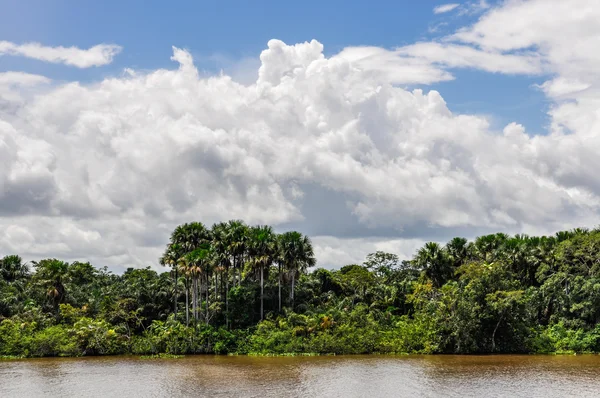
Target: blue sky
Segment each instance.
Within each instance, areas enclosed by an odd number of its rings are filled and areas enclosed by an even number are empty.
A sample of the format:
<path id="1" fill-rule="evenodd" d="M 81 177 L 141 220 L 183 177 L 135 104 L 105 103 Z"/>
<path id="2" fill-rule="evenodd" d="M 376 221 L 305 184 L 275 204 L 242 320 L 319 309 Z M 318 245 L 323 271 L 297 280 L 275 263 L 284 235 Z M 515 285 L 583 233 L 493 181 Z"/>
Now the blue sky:
<path id="1" fill-rule="evenodd" d="M 273 1 L 179 1 L 176 6 L 169 2 L 128 1 L 26 0 L 4 0 L 0 17 L 0 39 L 17 43 L 38 42 L 48 46 L 73 46 L 87 48 L 99 43 L 113 43 L 123 46 L 123 52 L 117 56 L 112 64 L 99 68 L 79 69 L 50 64 L 18 57 L 0 57 L 0 72 L 15 69 L 44 75 L 56 79 L 88 81 L 119 74 L 125 68 L 145 69 L 172 68 L 171 46 L 187 48 L 195 58 L 197 66 L 210 74 L 238 60 L 256 60 L 270 39 L 276 38 L 290 44 L 316 39 L 324 44 L 325 55 L 332 55 L 349 46 L 376 46 L 392 48 L 441 37 L 457 28 L 475 22 L 481 13 L 459 15 L 455 12 L 434 15 L 433 8 L 449 1 L 379 1 L 375 2 L 323 1 L 310 0 L 299 2 Z M 543 93 L 533 87 L 545 79 L 538 77 L 505 75 L 471 70 L 452 70 L 457 79 L 422 87 L 440 91 L 453 112 L 486 115 L 496 130 L 513 121 L 524 125 L 530 134 L 544 134 L 548 121 Z"/>

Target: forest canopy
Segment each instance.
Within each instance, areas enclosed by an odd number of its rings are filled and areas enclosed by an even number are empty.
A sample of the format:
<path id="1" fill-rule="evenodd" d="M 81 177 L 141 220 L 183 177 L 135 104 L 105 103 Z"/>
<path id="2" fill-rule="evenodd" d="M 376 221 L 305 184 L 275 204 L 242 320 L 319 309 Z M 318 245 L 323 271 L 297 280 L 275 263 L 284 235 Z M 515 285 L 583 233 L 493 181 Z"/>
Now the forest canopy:
<path id="1" fill-rule="evenodd" d="M 545 353 L 600 352 L 600 229 L 577 229 L 539 237 L 498 233 L 479 237 L 472 241 L 456 237 L 444 245 L 430 241 L 417 251 L 412 259 L 401 260 L 396 254 L 382 252 L 370 253 L 362 264 L 349 264 L 336 271 L 318 268 L 310 238 L 296 231 L 276 234 L 270 226 L 250 226 L 237 219 L 208 227 L 198 221 L 181 225 L 174 230 L 160 260 L 165 272 L 130 268 L 120 275 L 84 262 L 68 263 L 54 258 L 27 262 L 17 255 L 8 255 L 0 259 L 0 357 L 65 356 L 128 354 L 256 354 L 469 353 Z"/>

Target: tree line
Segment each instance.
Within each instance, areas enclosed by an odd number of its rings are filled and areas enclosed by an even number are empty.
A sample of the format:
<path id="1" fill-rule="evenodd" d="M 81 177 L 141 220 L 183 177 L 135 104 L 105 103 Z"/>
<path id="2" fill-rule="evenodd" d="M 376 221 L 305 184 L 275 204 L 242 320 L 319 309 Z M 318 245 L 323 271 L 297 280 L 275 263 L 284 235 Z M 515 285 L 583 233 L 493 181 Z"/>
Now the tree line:
<path id="1" fill-rule="evenodd" d="M 247 354 L 468 353 L 541 353 L 600 352 L 600 229 L 577 229 L 539 237 L 497 233 L 473 239 L 454 238 L 446 244 L 427 243 L 410 259 L 401 260 L 396 254 L 382 252 L 370 253 L 362 264 L 349 264 L 337 270 L 318 269 L 310 239 L 297 231 L 276 234 L 270 226 L 250 226 L 237 219 L 207 227 L 199 221 L 180 225 L 173 232 L 159 260 L 166 272 L 129 268 L 121 276 L 87 263 L 46 259 L 26 264 L 17 254 L 0 258 L 0 356 L 75 356 L 79 355 L 229 353 Z"/>

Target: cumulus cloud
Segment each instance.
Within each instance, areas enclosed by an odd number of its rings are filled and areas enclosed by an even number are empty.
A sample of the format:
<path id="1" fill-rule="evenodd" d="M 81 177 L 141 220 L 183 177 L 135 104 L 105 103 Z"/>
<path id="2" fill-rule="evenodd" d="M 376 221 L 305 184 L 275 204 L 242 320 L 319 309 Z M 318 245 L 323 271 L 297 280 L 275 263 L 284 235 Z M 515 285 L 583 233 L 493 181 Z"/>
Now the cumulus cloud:
<path id="1" fill-rule="evenodd" d="M 232 218 L 275 225 L 279 229 L 296 228 L 313 236 L 320 265 L 336 266 L 359 261 L 371 250 L 390 250 L 409 257 L 425 240 L 444 241 L 455 235 L 470 237 L 492 231 L 544 233 L 577 226 L 595 226 L 600 220 L 600 181 L 597 177 L 600 122 L 596 53 L 590 50 L 599 34 L 583 12 L 570 14 L 560 7 L 553 18 L 540 2 L 508 2 L 482 16 L 478 22 L 436 42 L 415 44 L 392 50 L 358 46 L 326 58 L 318 41 L 290 45 L 272 39 L 262 53 L 255 81 L 241 84 L 225 74 L 209 77 L 200 75 L 189 52 L 173 48 L 174 70 L 133 71 L 92 84 L 68 83 L 44 88 L 21 102 L 0 96 L 12 109 L 0 114 L 0 252 L 18 252 L 29 258 L 56 256 L 67 259 L 89 259 L 98 265 L 121 266 L 154 265 L 170 232 L 178 223 L 195 220 L 211 223 Z M 500 73 L 536 74 L 551 77 L 539 87 L 551 101 L 549 134 L 532 136 L 517 122 L 495 131 L 484 117 L 450 112 L 440 92 L 399 88 L 399 84 L 424 84 L 451 78 L 452 68 L 474 68 Z M 12 76 L 13 81 L 44 83 L 44 79 Z M 549 19 L 530 20 L 544 11 Z M 561 35 L 572 39 L 568 49 Z M 518 27 L 507 23 L 509 14 Z"/>
<path id="2" fill-rule="evenodd" d="M 54 47 L 44 46 L 38 43 L 32 43 L 18 44 L 6 41 L 0 41 L 0 56 L 4 55 L 21 56 L 52 63 L 60 63 L 81 68 L 86 68 L 110 64 L 115 56 L 122 51 L 122 47 L 112 44 L 100 44 L 87 49 L 81 49 L 77 47 L 61 47 L 63 46 Z"/>
<path id="3" fill-rule="evenodd" d="M 29 73 L 8 71 L 10 72 L 0 72 L 0 122 L 2 119 L 2 115 L 8 112 L 14 112 L 18 108 L 18 104 L 23 102 L 26 95 L 40 86 L 47 85 L 52 81 L 44 76 Z"/>
<path id="4" fill-rule="evenodd" d="M 441 14 L 449 12 L 454 10 L 459 7 L 460 4 L 456 3 L 451 3 L 449 4 L 445 4 L 437 6 L 433 9 L 434 14 Z"/>

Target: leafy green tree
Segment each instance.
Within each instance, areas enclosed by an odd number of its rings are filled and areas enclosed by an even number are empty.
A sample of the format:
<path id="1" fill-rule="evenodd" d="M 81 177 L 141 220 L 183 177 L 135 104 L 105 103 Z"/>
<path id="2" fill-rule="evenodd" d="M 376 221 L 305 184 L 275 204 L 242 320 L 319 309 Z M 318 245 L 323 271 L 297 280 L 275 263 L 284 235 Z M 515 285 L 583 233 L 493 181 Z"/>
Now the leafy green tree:
<path id="1" fill-rule="evenodd" d="M 367 269 L 375 271 L 379 275 L 377 276 L 388 277 L 398 268 L 400 264 L 400 260 L 398 256 L 394 254 L 381 251 L 376 252 L 367 255 L 365 262 L 363 264 Z"/>

